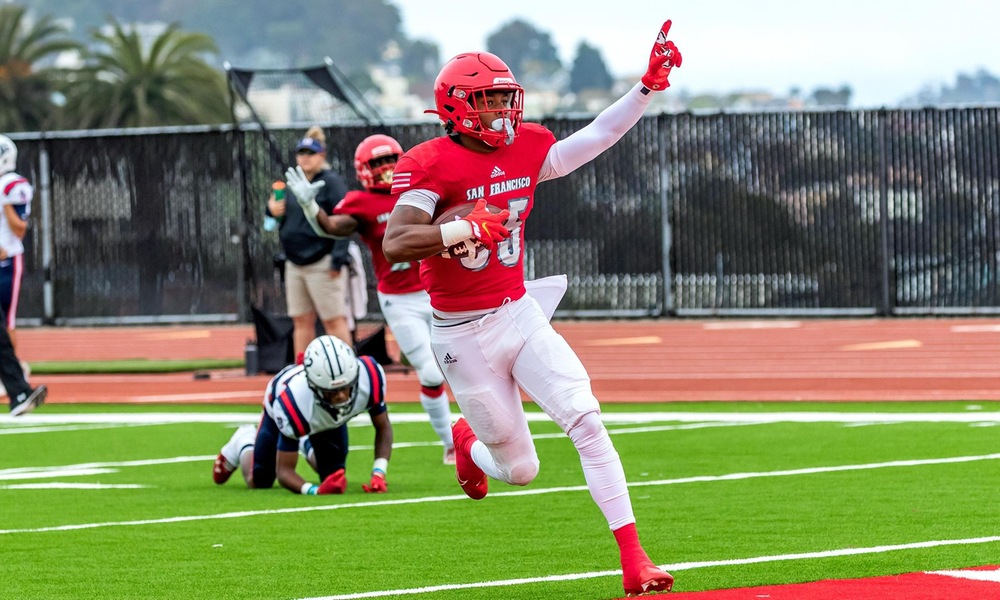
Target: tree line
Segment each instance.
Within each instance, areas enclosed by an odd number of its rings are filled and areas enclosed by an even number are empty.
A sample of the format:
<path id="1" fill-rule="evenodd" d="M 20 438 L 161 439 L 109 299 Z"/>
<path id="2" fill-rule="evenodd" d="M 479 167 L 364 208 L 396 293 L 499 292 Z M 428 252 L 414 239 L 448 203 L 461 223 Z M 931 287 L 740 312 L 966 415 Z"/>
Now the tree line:
<path id="1" fill-rule="evenodd" d="M 5 3 L 0 8 L 0 130 L 7 132 L 221 123 L 231 121 L 226 80 L 220 71 L 207 63 L 202 56 L 217 50 L 212 39 L 203 34 L 185 32 L 171 25 L 147 44 L 136 31 L 112 20 L 105 29 L 92 31 L 92 44 L 84 44 L 69 37 L 67 28 L 48 15 L 28 20 L 25 7 Z M 55 59 L 72 55 L 77 64 L 63 65 Z"/>
<path id="2" fill-rule="evenodd" d="M 40 0 L 33 3 L 33 13 L 18 4 L 0 4 L 0 132 L 228 123 L 231 119 L 226 77 L 221 67 L 225 57 L 234 57 L 234 66 L 245 60 L 251 68 L 277 68 L 321 64 L 326 55 L 342 66 L 354 85 L 365 92 L 377 91 L 367 69 L 383 60 L 386 49 L 395 48 L 400 72 L 405 73 L 413 89 L 428 95 L 442 62 L 438 46 L 431 41 L 407 39 L 402 32 L 398 8 L 384 0 L 336 1 L 320 10 L 306 3 L 290 3 L 250 0 L 240 3 L 166 0 L 137 3 L 126 0 L 107 0 L 101 8 L 117 16 L 100 15 L 92 3 Z M 598 49 L 582 42 L 570 70 L 563 68 L 549 34 L 522 20 L 514 18 L 488 37 L 486 50 L 504 58 L 523 85 L 550 87 L 557 86 L 576 94 L 591 89 L 609 91 L 613 81 Z M 176 22 L 164 28 L 139 23 L 165 23 L 169 14 L 184 15 L 184 23 L 203 23 L 207 32 L 193 32 Z M 38 10 L 49 10 L 69 18 L 57 19 Z M 90 24 L 86 34 L 81 36 L 81 26 Z"/>

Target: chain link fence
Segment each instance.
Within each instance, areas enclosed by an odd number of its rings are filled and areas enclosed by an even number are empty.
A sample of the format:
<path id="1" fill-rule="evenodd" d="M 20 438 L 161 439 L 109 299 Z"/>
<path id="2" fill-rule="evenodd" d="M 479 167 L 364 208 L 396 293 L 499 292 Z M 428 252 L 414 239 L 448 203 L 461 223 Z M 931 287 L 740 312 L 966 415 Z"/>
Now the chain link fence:
<path id="1" fill-rule="evenodd" d="M 669 315 L 1000 314 L 997 273 L 1000 256 L 1000 108 L 647 116 L 615 146 L 568 177 L 540 184 L 526 234 L 525 268 L 528 279 L 566 272 L 571 285 L 557 315 L 567 317 L 653 317 Z M 281 281 L 272 261 L 279 248 L 276 232 L 263 231 L 264 204 L 271 182 L 278 178 L 262 132 L 246 126 L 13 134 L 20 152 L 19 170 L 37 186 L 18 318 L 28 323 L 104 323 L 248 321 L 250 305 L 274 312 L 284 311 Z M 353 148 L 373 129 L 351 124 L 326 127 L 331 167 L 353 182 Z M 406 148 L 441 133 L 440 127 L 427 123 L 390 124 L 390 132 Z M 560 140 L 587 124 L 589 119 L 563 118 L 542 121 Z M 292 147 L 305 128 L 270 130 L 293 164 Z M 379 317 L 369 263 L 369 314 Z"/>

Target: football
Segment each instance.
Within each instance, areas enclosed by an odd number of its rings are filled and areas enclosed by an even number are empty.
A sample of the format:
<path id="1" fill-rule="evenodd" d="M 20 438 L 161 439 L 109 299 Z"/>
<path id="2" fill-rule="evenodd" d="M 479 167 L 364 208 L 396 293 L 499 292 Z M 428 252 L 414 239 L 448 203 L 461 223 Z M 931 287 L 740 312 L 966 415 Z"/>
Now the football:
<path id="1" fill-rule="evenodd" d="M 440 255 L 446 258 L 457 258 L 476 257 L 481 249 L 484 248 L 483 244 L 477 240 L 467 240 L 446 248 Z M 452 207 L 443 211 L 434 218 L 433 225 L 439 225 L 459 219 L 471 213 L 475 206 L 475 202 L 467 202 Z M 492 205 L 487 204 L 487 210 L 495 214 L 502 212 L 502 209 Z"/>

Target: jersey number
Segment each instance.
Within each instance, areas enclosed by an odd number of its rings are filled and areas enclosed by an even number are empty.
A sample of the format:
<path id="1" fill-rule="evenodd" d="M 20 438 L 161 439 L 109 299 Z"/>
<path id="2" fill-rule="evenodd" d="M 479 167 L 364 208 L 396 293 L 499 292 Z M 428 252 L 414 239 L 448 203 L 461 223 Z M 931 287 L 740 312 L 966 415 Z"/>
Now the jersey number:
<path id="1" fill-rule="evenodd" d="M 525 197 L 511 200 L 507 203 L 510 215 L 504 225 L 510 232 L 510 236 L 497 244 L 494 250 L 481 249 L 474 257 L 468 256 L 460 259 L 461 266 L 474 271 L 478 271 L 485 268 L 494 252 L 500 264 L 506 267 L 517 267 L 521 254 L 521 226 L 523 222 L 520 217 L 528 206 L 529 198 Z"/>

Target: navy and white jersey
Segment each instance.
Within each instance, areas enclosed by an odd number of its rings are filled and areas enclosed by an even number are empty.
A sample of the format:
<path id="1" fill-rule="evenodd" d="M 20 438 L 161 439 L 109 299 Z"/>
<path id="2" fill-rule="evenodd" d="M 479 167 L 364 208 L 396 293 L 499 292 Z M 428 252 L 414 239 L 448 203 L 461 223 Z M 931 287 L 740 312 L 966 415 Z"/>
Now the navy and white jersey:
<path id="1" fill-rule="evenodd" d="M 338 428 L 354 417 L 366 411 L 373 417 L 386 412 L 385 395 L 386 380 L 384 372 L 380 365 L 371 356 L 362 356 L 357 359 L 360 367 L 358 379 L 352 390 L 350 401 L 337 411 L 321 405 L 309 387 L 303 365 L 288 366 L 271 379 L 264 396 L 263 407 L 267 415 L 274 420 L 283 436 L 297 439 L 322 431 Z"/>
<path id="2" fill-rule="evenodd" d="M 25 177 L 12 172 L 0 175 L 0 246 L 6 251 L 8 258 L 22 254 L 24 250 L 21 238 L 14 234 L 2 209 L 2 205 L 12 205 L 21 219 L 26 221 L 30 214 L 31 202 L 33 195 L 33 188 Z"/>

